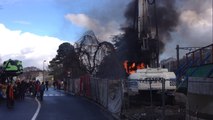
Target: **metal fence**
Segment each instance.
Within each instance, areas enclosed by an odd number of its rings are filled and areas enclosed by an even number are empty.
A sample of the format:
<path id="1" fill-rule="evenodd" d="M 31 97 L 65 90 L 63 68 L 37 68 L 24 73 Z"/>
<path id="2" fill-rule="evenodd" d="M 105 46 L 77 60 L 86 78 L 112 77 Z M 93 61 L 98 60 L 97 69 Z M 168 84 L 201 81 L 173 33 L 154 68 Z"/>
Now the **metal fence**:
<path id="1" fill-rule="evenodd" d="M 143 96 L 145 95 L 140 96 L 136 95 L 130 96 L 124 93 L 129 93 L 128 91 L 132 88 L 132 84 L 127 81 L 129 80 L 111 79 L 103 79 L 92 77 L 88 75 L 86 75 L 76 79 L 69 79 L 68 82 L 68 86 L 67 91 L 73 93 L 73 94 L 85 97 L 97 103 L 102 106 L 109 111 L 114 115 L 122 119 L 121 117 L 125 117 L 127 119 L 135 119 L 133 120 L 156 118 L 162 118 L 162 114 L 163 110 L 162 106 L 157 105 L 157 106 L 154 105 L 150 106 L 149 101 L 141 101 L 141 99 L 145 97 L 149 97 L 149 95 L 147 96 Z M 180 106 L 181 105 L 174 105 L 170 106 L 166 105 L 165 108 L 165 119 L 168 119 L 181 120 L 185 118 L 185 108 Z"/>
<path id="2" fill-rule="evenodd" d="M 76 95 L 83 96 L 88 98 L 91 99 L 105 108 L 112 113 L 117 115 L 119 116 L 121 112 L 122 100 L 122 93 L 121 80 L 109 79 L 103 79 L 92 77 L 88 75 L 86 75 L 76 79 L 68 79 L 68 87 L 67 91 L 72 93 Z"/>

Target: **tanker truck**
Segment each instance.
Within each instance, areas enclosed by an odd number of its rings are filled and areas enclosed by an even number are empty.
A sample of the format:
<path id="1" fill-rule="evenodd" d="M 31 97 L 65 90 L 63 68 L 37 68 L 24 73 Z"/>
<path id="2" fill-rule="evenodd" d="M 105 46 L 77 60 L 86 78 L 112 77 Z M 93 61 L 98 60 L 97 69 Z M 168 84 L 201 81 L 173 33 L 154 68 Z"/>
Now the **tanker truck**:
<path id="1" fill-rule="evenodd" d="M 174 102 L 174 94 L 176 90 L 176 76 L 174 72 L 169 72 L 168 69 L 162 68 L 145 68 L 143 69 L 137 69 L 135 73 L 133 73 L 128 76 L 127 85 L 128 86 L 125 92 L 130 96 L 141 96 L 139 97 L 146 99 L 147 97 L 150 101 L 150 93 L 152 96 L 154 102 L 155 98 L 157 100 L 161 100 L 162 96 L 161 98 L 162 92 L 163 92 L 168 102 Z"/>

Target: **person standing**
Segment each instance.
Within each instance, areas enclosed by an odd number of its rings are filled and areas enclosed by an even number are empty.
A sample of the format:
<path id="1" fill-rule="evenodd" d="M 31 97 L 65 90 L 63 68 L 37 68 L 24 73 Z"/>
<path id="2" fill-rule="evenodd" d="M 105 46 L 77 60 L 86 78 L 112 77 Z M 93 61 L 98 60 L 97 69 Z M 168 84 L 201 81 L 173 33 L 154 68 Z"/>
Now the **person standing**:
<path id="1" fill-rule="evenodd" d="M 55 91 L 57 84 L 56 86 L 56 81 L 53 82 L 54 89 Z"/>
<path id="2" fill-rule="evenodd" d="M 49 84 L 47 79 L 45 82 L 46 91 L 48 91 L 48 88 Z"/>
<path id="3" fill-rule="evenodd" d="M 40 81 L 38 80 L 34 83 L 35 87 L 34 96 L 37 97 L 39 97 L 40 85 Z"/>
<path id="4" fill-rule="evenodd" d="M 14 92 L 13 85 L 10 83 L 9 83 L 6 90 L 7 102 L 7 106 L 8 108 L 12 108 L 14 105 Z"/>
<path id="5" fill-rule="evenodd" d="M 45 89 L 45 86 L 43 81 L 42 84 L 40 86 L 40 101 L 43 101 L 43 97 Z"/>
<path id="6" fill-rule="evenodd" d="M 21 81 L 20 86 L 20 99 L 23 100 L 24 100 L 25 96 L 26 89 L 26 85 L 25 81 Z"/>

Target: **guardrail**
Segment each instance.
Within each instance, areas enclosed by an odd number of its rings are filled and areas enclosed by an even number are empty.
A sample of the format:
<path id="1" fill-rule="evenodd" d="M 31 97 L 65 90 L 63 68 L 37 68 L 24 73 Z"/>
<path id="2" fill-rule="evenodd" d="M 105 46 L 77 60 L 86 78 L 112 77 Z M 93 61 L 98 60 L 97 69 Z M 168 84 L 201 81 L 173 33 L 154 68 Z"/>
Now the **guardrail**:
<path id="1" fill-rule="evenodd" d="M 188 64 L 190 57 L 193 62 L 197 57 L 199 60 L 199 62 L 195 65 L 194 66 L 205 64 L 208 64 L 213 63 L 213 44 L 206 46 L 199 49 L 193 51 L 186 54 L 186 59 Z M 208 58 L 208 59 L 205 58 L 209 57 Z"/>

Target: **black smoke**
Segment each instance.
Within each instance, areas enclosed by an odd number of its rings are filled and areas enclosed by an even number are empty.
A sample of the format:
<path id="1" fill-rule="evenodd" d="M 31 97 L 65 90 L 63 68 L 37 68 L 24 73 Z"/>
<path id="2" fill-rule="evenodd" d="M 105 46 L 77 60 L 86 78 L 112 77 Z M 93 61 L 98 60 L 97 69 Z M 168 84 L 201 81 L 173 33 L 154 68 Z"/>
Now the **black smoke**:
<path id="1" fill-rule="evenodd" d="M 171 37 L 171 32 L 174 32 L 179 23 L 179 14 L 175 5 L 176 5 L 174 0 L 156 0 L 156 13 L 157 19 L 155 19 L 154 13 L 153 6 L 151 6 L 150 11 L 151 19 L 151 23 L 154 23 L 154 24 L 152 24 L 152 28 L 155 28 L 155 25 L 156 21 L 157 22 L 159 33 L 159 40 L 163 42 L 165 44 L 170 41 L 172 40 Z M 161 49 L 165 48 L 162 45 Z"/>
<path id="2" fill-rule="evenodd" d="M 121 28 L 124 32 L 124 34 L 119 36 L 119 38 L 117 35 L 118 40 L 114 40 L 116 41 L 115 47 L 116 46 L 120 56 L 122 60 L 137 61 L 135 62 L 140 61 L 148 65 L 150 65 L 152 59 L 158 57 L 156 56 L 152 57 L 154 56 L 152 54 L 157 52 L 158 43 L 156 41 L 156 23 L 157 21 L 158 31 L 158 36 L 160 52 L 161 53 L 163 52 L 165 44 L 170 41 L 172 40 L 171 37 L 171 32 L 175 31 L 176 26 L 178 25 L 179 15 L 176 8 L 175 7 L 175 1 L 167 0 L 157 0 L 155 1 L 156 5 L 156 15 L 155 13 L 154 4 L 150 5 L 147 6 L 149 6 L 148 13 L 150 17 L 150 27 L 152 35 L 152 37 L 149 41 L 149 45 L 150 47 L 148 51 L 146 50 L 142 50 L 141 48 L 141 44 L 138 38 L 138 31 L 137 27 L 138 21 L 138 0 L 133 0 L 127 7 L 127 8 L 124 14 L 126 21 L 122 28 Z M 149 0 L 150 3 L 151 0 Z"/>

